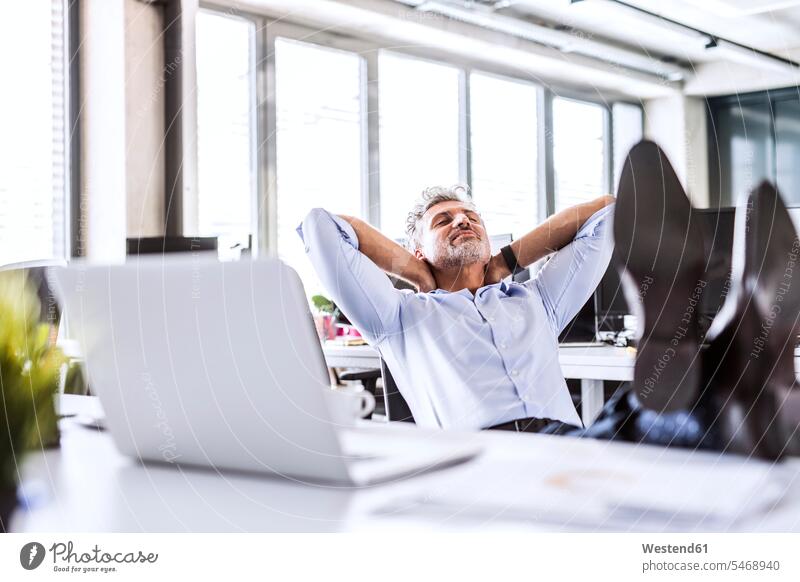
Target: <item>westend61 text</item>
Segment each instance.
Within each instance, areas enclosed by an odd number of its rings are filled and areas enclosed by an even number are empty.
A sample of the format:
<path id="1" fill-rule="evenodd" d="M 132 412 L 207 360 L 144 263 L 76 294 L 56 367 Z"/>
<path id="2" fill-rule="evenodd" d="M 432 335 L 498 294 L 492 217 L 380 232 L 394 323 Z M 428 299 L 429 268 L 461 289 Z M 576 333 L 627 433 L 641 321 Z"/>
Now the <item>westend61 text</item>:
<path id="1" fill-rule="evenodd" d="M 155 563 L 158 558 L 158 553 L 151 553 L 145 554 L 141 551 L 135 552 L 123 552 L 111 553 L 103 552 L 97 544 L 88 552 L 77 553 L 73 551 L 73 542 L 70 541 L 66 543 L 55 543 L 49 548 L 53 556 L 53 562 L 56 563 L 59 559 L 63 562 L 72 563 L 96 563 L 100 564 L 117 563 L 127 563 L 131 564 L 136 563 Z"/>
<path id="2" fill-rule="evenodd" d="M 682 554 L 688 553 L 691 554 L 708 553 L 708 549 L 707 544 L 703 544 L 695 543 L 696 544 L 680 545 L 673 545 L 669 544 L 665 545 L 642 544 L 642 549 L 645 554 L 652 553 L 659 553 Z"/>

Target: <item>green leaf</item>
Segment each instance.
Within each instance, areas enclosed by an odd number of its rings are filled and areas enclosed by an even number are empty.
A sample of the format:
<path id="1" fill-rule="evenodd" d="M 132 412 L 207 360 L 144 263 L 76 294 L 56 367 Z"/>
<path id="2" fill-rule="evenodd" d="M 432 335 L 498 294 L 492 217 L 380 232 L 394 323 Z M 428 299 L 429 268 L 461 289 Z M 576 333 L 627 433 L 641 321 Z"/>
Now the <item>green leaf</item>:
<path id="1" fill-rule="evenodd" d="M 335 306 L 334 302 L 327 298 L 322 295 L 313 295 L 311 300 L 315 308 L 319 311 L 323 313 L 327 313 L 332 314 L 337 311 L 336 304 Z"/>
<path id="2" fill-rule="evenodd" d="M 49 325 L 39 323 L 40 305 L 35 287 L 28 281 L 26 270 L 0 272 L 0 487 L 13 486 L 17 481 L 20 462 L 26 452 L 50 444 L 57 436 L 57 418 L 54 408 L 53 396 L 57 392 L 61 368 L 66 359 L 62 352 L 51 342 Z"/>

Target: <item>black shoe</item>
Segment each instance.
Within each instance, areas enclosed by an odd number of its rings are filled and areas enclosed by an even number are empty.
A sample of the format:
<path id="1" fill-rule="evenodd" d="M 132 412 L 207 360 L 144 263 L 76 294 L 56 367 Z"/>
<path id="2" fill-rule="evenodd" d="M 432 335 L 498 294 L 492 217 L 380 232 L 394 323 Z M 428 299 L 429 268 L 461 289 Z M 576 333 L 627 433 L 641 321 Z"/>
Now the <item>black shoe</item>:
<path id="1" fill-rule="evenodd" d="M 615 262 L 620 273 L 626 297 L 632 309 L 640 318 L 639 327 L 642 332 L 639 342 L 632 389 L 642 407 L 657 412 L 668 412 L 688 409 L 694 405 L 699 390 L 702 369 L 699 348 L 698 312 L 705 282 L 703 278 L 703 238 L 697 219 L 693 220 L 690 203 L 673 169 L 662 150 L 654 142 L 642 141 L 631 150 L 624 166 L 619 185 L 614 220 Z"/>
<path id="2" fill-rule="evenodd" d="M 590 426 L 578 432 L 573 432 L 565 434 L 605 440 L 614 440 L 661 446 L 708 450 L 714 448 L 714 441 L 708 430 L 703 411 L 698 409 L 659 413 L 643 408 L 637 397 L 632 391 L 625 389 L 614 394 L 604 406 L 596 421 Z"/>
<path id="3" fill-rule="evenodd" d="M 719 449 L 774 460 L 791 451 L 797 426 L 788 425 L 780 411 L 795 382 L 794 351 L 800 326 L 800 244 L 795 228 L 779 194 L 771 184 L 764 182 L 748 196 L 746 204 L 737 208 L 732 265 L 732 284 L 728 295 L 706 336 L 708 348 L 704 354 L 704 391 L 699 406 L 715 413 L 710 425 Z"/>

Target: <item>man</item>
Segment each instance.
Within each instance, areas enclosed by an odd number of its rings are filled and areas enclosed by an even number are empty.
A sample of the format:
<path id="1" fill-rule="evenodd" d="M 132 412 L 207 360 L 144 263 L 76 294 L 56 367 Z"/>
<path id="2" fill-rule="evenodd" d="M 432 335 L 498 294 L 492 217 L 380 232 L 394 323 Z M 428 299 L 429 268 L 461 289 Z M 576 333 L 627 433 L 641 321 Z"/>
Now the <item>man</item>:
<path id="1" fill-rule="evenodd" d="M 606 196 L 562 211 L 510 245 L 510 249 L 492 256 L 484 222 L 463 187 L 445 188 L 428 188 L 408 216 L 407 231 L 413 254 L 356 217 L 337 216 L 319 208 L 311 211 L 298 229 L 308 255 L 321 280 L 337 304 L 384 359 L 419 425 L 447 428 L 485 429 L 524 419 L 534 423 L 554 421 L 581 426 L 558 362 L 558 335 L 592 294 L 608 266 L 612 251 L 610 228 L 614 197 Z M 523 284 L 504 280 L 515 266 L 526 267 L 550 253 L 555 253 L 534 278 Z M 394 289 L 385 272 L 403 278 L 418 287 L 419 293 Z"/>

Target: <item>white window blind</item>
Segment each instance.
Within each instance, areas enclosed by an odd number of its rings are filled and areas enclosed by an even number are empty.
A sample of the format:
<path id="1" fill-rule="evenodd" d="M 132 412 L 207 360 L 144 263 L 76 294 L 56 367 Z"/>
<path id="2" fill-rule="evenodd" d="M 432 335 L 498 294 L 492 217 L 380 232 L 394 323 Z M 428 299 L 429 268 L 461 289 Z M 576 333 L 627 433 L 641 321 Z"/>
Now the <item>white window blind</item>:
<path id="1" fill-rule="evenodd" d="M 64 8 L 61 0 L 4 3 L 0 15 L 0 77 L 5 81 L 0 95 L 0 265 L 25 261 L 65 257 L 66 253 L 66 113 Z"/>

